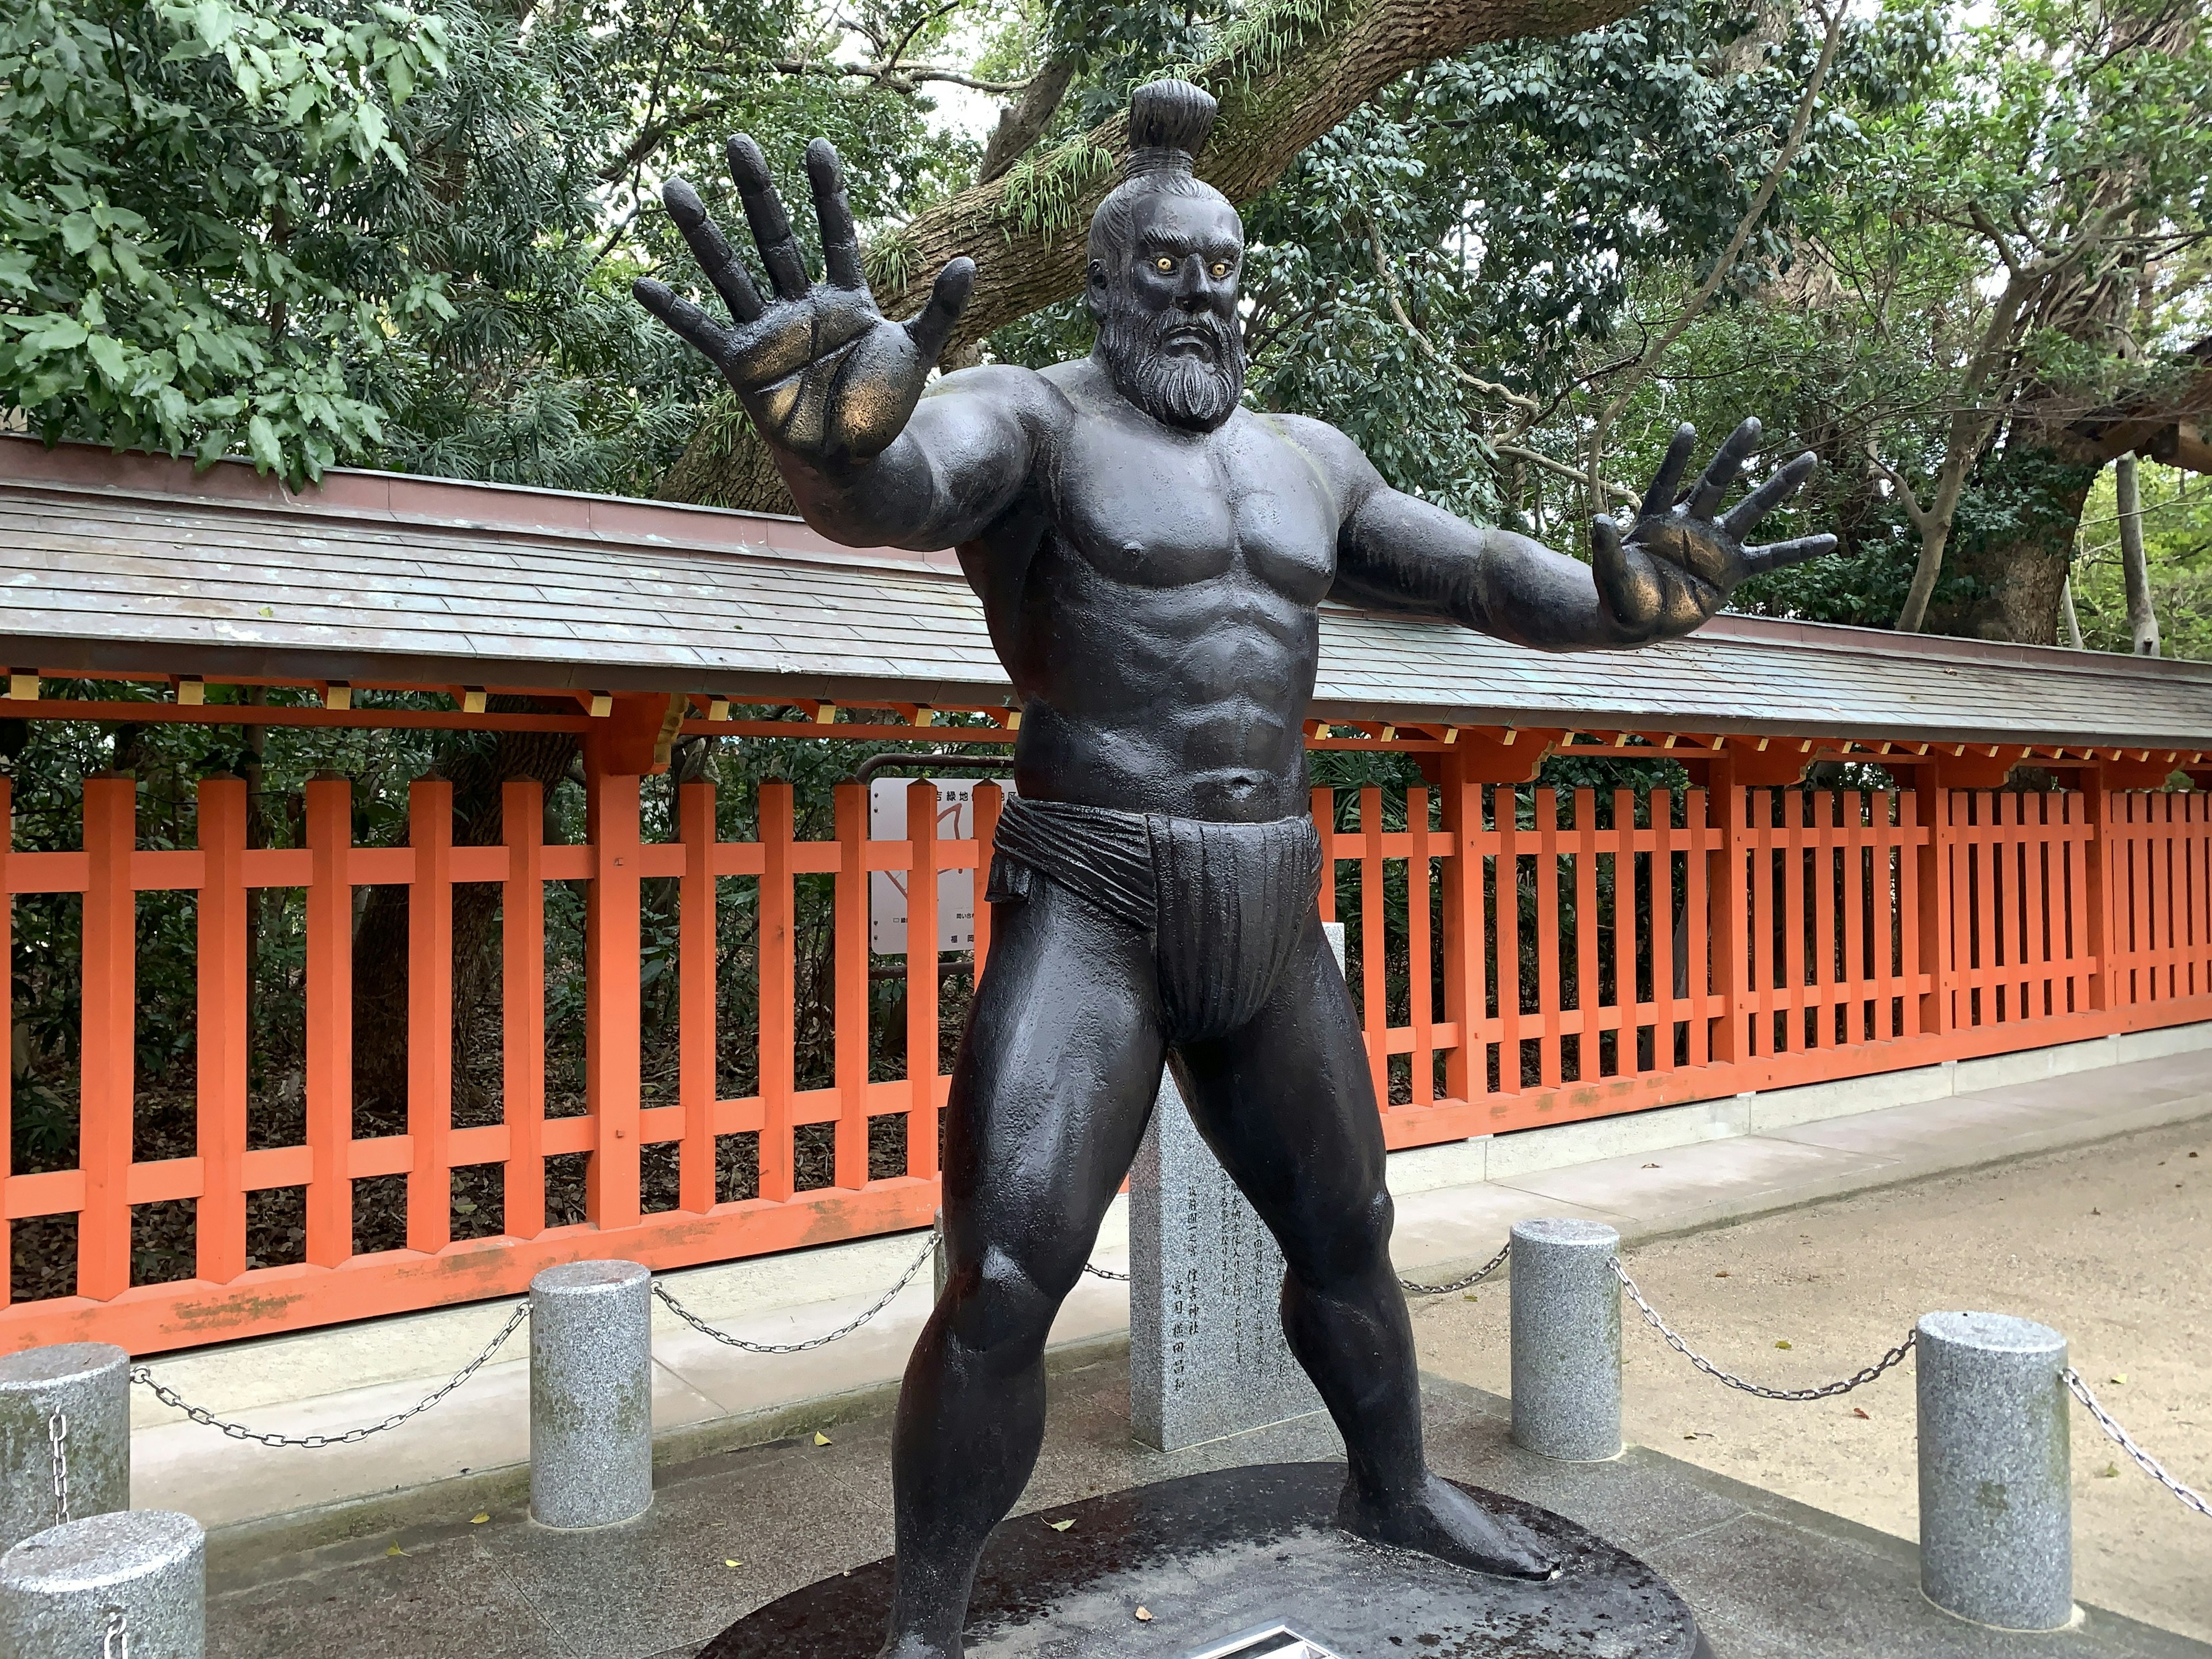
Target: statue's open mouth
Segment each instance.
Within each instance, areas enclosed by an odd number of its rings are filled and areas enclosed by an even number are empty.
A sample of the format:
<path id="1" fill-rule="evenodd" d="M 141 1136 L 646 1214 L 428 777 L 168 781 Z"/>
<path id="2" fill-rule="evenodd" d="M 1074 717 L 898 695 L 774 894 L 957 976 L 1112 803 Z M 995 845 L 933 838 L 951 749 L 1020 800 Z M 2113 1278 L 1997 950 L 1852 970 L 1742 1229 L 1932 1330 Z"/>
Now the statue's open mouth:
<path id="1" fill-rule="evenodd" d="M 1166 355 L 1198 356 L 1210 363 L 1218 362 L 1218 353 L 1215 341 L 1210 333 L 1200 329 L 1177 329 L 1168 333 L 1163 341 L 1162 350 Z"/>

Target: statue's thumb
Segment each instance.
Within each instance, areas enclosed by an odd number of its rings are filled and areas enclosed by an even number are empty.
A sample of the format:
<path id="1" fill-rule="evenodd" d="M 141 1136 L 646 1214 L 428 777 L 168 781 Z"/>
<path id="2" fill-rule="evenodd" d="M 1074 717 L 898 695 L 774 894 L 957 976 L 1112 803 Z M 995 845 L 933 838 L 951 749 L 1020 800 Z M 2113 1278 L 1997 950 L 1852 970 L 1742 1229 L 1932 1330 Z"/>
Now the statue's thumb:
<path id="1" fill-rule="evenodd" d="M 1590 541 L 1595 581 L 1602 602 L 1620 620 L 1635 624 L 1649 619 L 1640 613 L 1647 609 L 1638 583 L 1633 580 L 1617 522 L 1609 514 L 1597 514 L 1591 520 Z"/>
<path id="2" fill-rule="evenodd" d="M 971 293 L 975 270 L 973 260 L 963 256 L 950 261 L 936 277 L 929 300 L 921 313 L 905 325 L 924 363 L 933 364 L 940 355 Z"/>

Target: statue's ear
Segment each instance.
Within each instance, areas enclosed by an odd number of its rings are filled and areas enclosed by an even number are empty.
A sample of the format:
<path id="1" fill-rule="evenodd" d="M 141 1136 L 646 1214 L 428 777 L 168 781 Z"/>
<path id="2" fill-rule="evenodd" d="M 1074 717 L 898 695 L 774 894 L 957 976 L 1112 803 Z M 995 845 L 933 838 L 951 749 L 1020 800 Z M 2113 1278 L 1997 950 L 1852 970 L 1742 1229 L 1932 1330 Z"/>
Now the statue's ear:
<path id="1" fill-rule="evenodd" d="M 1102 317 L 1106 301 L 1107 273 L 1103 262 L 1095 258 L 1089 261 L 1086 267 L 1085 300 L 1087 307 L 1095 318 Z"/>

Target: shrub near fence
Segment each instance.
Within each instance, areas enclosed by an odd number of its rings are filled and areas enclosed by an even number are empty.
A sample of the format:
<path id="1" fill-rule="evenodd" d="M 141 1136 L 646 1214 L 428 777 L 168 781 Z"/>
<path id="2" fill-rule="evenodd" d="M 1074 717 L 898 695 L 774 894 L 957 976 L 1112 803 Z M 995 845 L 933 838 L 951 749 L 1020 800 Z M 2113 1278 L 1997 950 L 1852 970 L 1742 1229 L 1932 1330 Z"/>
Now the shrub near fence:
<path id="1" fill-rule="evenodd" d="M 354 784 L 323 775 L 300 792 L 298 846 L 248 846 L 246 785 L 222 775 L 199 780 L 191 846 L 141 847 L 132 779 L 86 780 L 79 849 L 0 853 L 0 879 L 13 895 L 73 895 L 82 908 L 76 1160 L 6 1176 L 5 1214 L 74 1280 L 0 1310 L 5 1346 L 94 1337 L 144 1352 L 514 1291 L 549 1262 L 617 1255 L 668 1267 L 923 1225 L 933 1209 L 949 1027 L 967 976 L 933 950 L 935 884 L 911 880 L 910 951 L 890 999 L 867 945 L 867 873 L 979 868 L 995 817 L 995 790 L 979 790 L 978 842 L 936 839 L 934 810 L 910 810 L 908 840 L 869 841 L 861 787 L 836 786 L 826 837 L 801 837 L 790 784 L 760 782 L 738 839 L 710 782 L 677 787 L 669 839 L 648 839 L 641 777 L 590 766 L 582 842 L 549 842 L 537 785 L 510 782 L 501 845 L 454 846 L 449 784 L 425 778 L 408 787 L 404 844 L 358 846 Z M 2212 1016 L 2212 830 L 2204 795 L 2104 789 L 2033 793 L 1943 787 L 1932 764 L 1885 757 L 1919 787 L 1745 787 L 1723 746 L 1693 746 L 1706 787 L 1564 791 L 1493 781 L 1504 740 L 1468 730 L 1462 741 L 1360 738 L 1425 769 L 1429 784 L 1314 798 L 1332 866 L 1322 902 L 1354 925 L 1349 977 L 1364 1016 L 1387 1139 L 1395 1148 Z M 153 894 L 189 896 L 193 922 L 195 1120 L 188 1152 L 147 1158 L 136 1147 L 138 918 Z M 253 1001 L 246 917 L 254 894 L 292 895 L 301 908 L 301 1098 L 295 1137 L 247 1136 Z M 351 939 L 364 887 L 408 887 L 405 1110 L 388 1124 L 356 1115 Z M 455 1117 L 453 900 L 470 883 L 500 889 L 497 1111 Z M 564 1115 L 548 1082 L 548 915 L 579 908 L 578 1110 Z M 187 1201 L 194 1208 L 189 1278 L 132 1284 L 133 1212 Z M 249 1265 L 249 1210 L 276 1194 L 296 1195 L 297 1261 Z M 648 1013 L 673 1001 L 672 1088 L 648 1094 Z M 727 1063 L 731 977 L 750 1006 L 749 1066 Z M 495 1185 L 500 1231 L 483 1237 L 459 1206 Z M 362 1224 L 371 1182 L 401 1220 L 388 1238 Z M 582 1220 L 558 1213 L 565 1182 L 580 1194 Z"/>

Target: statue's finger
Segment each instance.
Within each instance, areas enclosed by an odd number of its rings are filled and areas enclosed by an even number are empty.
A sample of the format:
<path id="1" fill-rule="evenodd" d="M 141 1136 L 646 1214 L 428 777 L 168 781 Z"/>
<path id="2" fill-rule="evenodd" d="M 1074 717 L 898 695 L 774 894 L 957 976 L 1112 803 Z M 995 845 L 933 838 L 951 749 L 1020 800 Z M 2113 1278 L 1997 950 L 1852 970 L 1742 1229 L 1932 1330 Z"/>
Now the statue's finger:
<path id="1" fill-rule="evenodd" d="M 1683 422 L 1678 428 L 1644 500 L 1640 513 L 1646 517 L 1662 515 L 1670 510 L 1681 479 L 1692 454 L 1697 434 L 1693 425 Z"/>
<path id="2" fill-rule="evenodd" d="M 931 296 L 921 312 L 905 325 L 925 365 L 936 363 L 972 290 L 975 267 L 972 260 L 963 256 L 948 262 L 933 282 Z"/>
<path id="3" fill-rule="evenodd" d="M 655 279 L 641 276 L 632 283 L 633 295 L 638 302 L 720 367 L 725 362 L 729 348 L 729 333 L 697 307 Z"/>
<path id="4" fill-rule="evenodd" d="M 856 290 L 865 288 L 859 242 L 842 179 L 841 163 L 833 146 L 826 138 L 817 137 L 806 147 L 805 161 L 821 234 L 828 281 L 837 287 Z"/>
<path id="5" fill-rule="evenodd" d="M 735 320 L 741 325 L 751 322 L 763 313 L 763 307 L 748 271 L 705 210 L 695 189 L 681 177 L 670 179 L 660 192 L 665 207 L 711 283 L 725 301 Z"/>
<path id="6" fill-rule="evenodd" d="M 1723 443 L 1693 491 L 1687 506 L 1687 515 L 1693 519 L 1711 519 L 1741 468 L 1744 459 L 1755 450 L 1762 434 L 1761 423 L 1754 417 L 1746 419 Z"/>
<path id="7" fill-rule="evenodd" d="M 1724 516 L 1721 526 L 1730 535 L 1741 540 L 1760 520 L 1799 489 L 1818 465 L 1817 456 L 1808 451 L 1795 458 L 1753 490 Z"/>
<path id="8" fill-rule="evenodd" d="M 1600 514 L 1592 519 L 1590 535 L 1594 577 L 1600 593 L 1616 620 L 1634 632 L 1647 629 L 1657 615 L 1659 593 L 1649 568 L 1638 569 L 1638 561 L 1633 562 L 1625 548 L 1618 525 L 1610 515 Z"/>
<path id="9" fill-rule="evenodd" d="M 738 189 L 759 252 L 778 295 L 785 299 L 804 298 L 810 286 L 802 255 L 759 147 L 748 135 L 739 134 L 728 140 L 728 155 L 732 177 Z"/>
<path id="10" fill-rule="evenodd" d="M 1745 550 L 1743 560 L 1747 574 L 1756 575 L 1809 561 L 1834 552 L 1838 544 L 1835 535 L 1824 533 Z"/>

